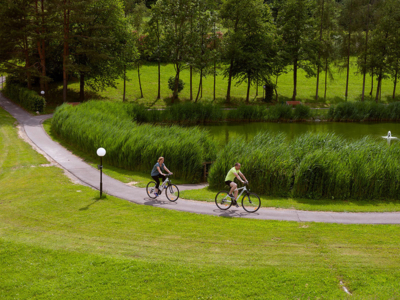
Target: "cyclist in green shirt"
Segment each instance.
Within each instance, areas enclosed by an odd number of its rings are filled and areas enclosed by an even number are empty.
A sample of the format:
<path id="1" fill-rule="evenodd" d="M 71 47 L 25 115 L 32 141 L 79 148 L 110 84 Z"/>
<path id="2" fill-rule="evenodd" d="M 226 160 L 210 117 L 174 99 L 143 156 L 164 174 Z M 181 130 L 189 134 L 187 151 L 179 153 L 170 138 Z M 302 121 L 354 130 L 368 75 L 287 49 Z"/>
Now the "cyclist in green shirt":
<path id="1" fill-rule="evenodd" d="M 229 194 L 230 197 L 234 200 L 233 204 L 236 205 L 236 203 L 238 192 L 237 185 L 234 181 L 235 176 L 240 182 L 244 183 L 248 183 L 248 182 L 245 176 L 240 172 L 241 164 L 239 163 L 235 163 L 234 167 L 230 169 L 225 179 L 225 184 L 229 186 L 231 188 Z M 243 180 L 240 178 L 242 176 Z M 232 194 L 234 191 L 234 197 L 233 194 Z"/>

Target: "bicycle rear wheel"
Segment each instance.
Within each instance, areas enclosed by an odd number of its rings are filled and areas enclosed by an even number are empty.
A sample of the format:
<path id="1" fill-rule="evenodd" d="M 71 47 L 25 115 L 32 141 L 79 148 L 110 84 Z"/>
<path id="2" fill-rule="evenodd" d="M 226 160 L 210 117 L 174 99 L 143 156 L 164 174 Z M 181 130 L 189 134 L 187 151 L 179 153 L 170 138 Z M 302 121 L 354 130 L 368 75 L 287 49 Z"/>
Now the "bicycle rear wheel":
<path id="1" fill-rule="evenodd" d="M 157 182 L 152 181 L 150 182 L 149 182 L 146 188 L 147 195 L 151 198 L 154 199 L 157 197 L 154 193 L 155 193 L 156 187 L 155 189 L 156 183 Z"/>
<path id="2" fill-rule="evenodd" d="M 250 193 L 248 194 L 243 196 L 242 201 L 242 206 L 244 210 L 250 213 L 254 213 L 255 212 L 259 209 L 261 205 L 261 201 L 258 195 L 254 193 Z"/>
<path id="3" fill-rule="evenodd" d="M 215 202 L 218 208 L 222 210 L 226 210 L 230 208 L 232 204 L 232 200 L 228 195 L 228 191 L 222 191 L 218 192 L 215 198 Z"/>
<path id="4" fill-rule="evenodd" d="M 172 184 L 168 186 L 167 187 L 165 193 L 166 193 L 166 197 L 167 197 L 169 201 L 174 202 L 178 200 L 179 196 L 179 190 L 177 186 L 173 184 Z"/>

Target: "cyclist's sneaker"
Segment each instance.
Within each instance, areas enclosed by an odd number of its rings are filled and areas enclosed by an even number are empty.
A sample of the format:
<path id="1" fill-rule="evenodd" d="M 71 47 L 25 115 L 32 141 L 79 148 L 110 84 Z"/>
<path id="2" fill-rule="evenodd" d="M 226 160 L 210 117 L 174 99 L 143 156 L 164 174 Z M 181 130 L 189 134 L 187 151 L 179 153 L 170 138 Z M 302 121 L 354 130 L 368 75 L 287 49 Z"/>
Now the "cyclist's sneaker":
<path id="1" fill-rule="evenodd" d="M 228 196 L 233 199 L 234 199 L 234 196 L 228 193 Z"/>
<path id="2" fill-rule="evenodd" d="M 158 193 L 154 193 L 155 196 L 158 197 Z"/>
<path id="3" fill-rule="evenodd" d="M 233 200 L 232 203 L 232 205 L 235 205 L 238 209 L 239 205 L 238 205 L 236 200 Z"/>

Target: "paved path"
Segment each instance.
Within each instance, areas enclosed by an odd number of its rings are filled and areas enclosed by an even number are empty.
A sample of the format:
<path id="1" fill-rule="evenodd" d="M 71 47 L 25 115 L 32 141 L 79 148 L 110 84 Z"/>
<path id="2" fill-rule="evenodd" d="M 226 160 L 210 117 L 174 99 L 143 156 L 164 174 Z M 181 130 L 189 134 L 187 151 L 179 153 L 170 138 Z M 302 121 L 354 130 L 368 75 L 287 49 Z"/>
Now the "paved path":
<path id="1" fill-rule="evenodd" d="M 239 217 L 256 219 L 307 222 L 341 223 L 354 224 L 400 224 L 400 213 L 348 213 L 326 212 L 316 212 L 281 209 L 261 208 L 258 212 L 251 214 L 247 213 L 241 208 L 232 208 L 227 211 L 221 211 L 212 203 L 179 199 L 176 203 L 171 203 L 166 199 L 164 194 L 157 200 L 150 199 L 147 195 L 145 189 L 141 188 L 132 187 L 103 174 L 103 191 L 107 194 L 139 204 L 161 207 L 168 209 L 218 216 L 231 217 Z M 17 119 L 33 144 L 68 172 L 75 176 L 80 182 L 99 190 L 99 171 L 84 162 L 57 143 L 52 140 L 43 129 L 42 121 L 52 116 L 47 115 L 37 116 L 33 116 L 6 99 L 0 94 L 0 105 L 7 111 Z M 180 190 L 198 188 L 202 188 L 202 185 L 179 185 Z"/>

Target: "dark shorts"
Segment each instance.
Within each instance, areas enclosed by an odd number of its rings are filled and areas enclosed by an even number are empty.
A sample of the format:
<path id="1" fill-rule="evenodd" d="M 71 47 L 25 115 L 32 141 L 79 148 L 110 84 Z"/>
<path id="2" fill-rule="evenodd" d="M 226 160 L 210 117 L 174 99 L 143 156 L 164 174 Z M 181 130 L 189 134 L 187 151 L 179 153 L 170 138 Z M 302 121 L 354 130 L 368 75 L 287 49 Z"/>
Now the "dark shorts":
<path id="1" fill-rule="evenodd" d="M 230 188 L 230 184 L 233 182 L 229 180 L 224 182 L 226 183 L 225 184 L 229 186 Z"/>

